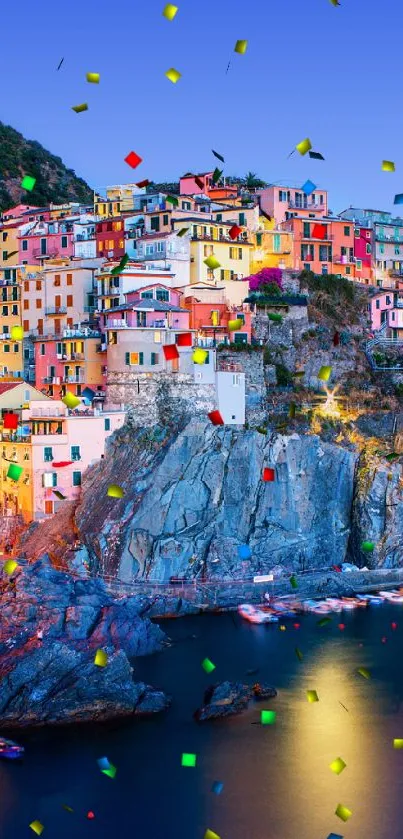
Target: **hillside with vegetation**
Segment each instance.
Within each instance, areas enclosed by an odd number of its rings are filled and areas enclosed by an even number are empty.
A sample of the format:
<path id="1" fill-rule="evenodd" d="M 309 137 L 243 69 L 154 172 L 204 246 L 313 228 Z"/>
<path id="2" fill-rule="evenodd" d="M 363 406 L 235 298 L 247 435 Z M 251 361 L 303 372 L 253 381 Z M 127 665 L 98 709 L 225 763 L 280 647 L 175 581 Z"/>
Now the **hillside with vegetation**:
<path id="1" fill-rule="evenodd" d="M 33 206 L 47 206 L 50 202 L 60 204 L 70 201 L 76 201 L 82 203 L 93 202 L 93 192 L 86 182 L 77 176 L 73 170 L 66 167 L 61 159 L 48 151 L 38 142 L 25 139 L 22 134 L 11 127 L 0 122 L 0 211 L 4 211 L 19 203 L 28 203 Z M 31 193 L 21 188 L 21 181 L 26 174 L 33 177 L 37 180 Z"/>

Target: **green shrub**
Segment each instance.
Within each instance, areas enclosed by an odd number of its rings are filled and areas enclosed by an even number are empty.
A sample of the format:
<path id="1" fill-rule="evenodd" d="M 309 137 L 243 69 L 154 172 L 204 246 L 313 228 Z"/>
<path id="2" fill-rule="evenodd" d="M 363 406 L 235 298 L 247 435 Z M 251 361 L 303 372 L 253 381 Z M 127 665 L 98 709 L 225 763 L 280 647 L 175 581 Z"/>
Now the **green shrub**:
<path id="1" fill-rule="evenodd" d="M 288 386 L 293 384 L 293 378 L 291 372 L 284 364 L 280 363 L 275 366 L 276 372 L 277 384 L 280 386 Z"/>

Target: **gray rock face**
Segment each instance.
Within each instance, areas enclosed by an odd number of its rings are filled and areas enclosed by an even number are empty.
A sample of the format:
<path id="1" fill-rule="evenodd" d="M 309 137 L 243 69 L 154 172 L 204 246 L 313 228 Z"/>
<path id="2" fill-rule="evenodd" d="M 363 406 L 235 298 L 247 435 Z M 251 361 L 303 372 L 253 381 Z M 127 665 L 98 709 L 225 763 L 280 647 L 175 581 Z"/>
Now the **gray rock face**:
<path id="1" fill-rule="evenodd" d="M 53 569 L 45 558 L 31 566 L 26 566 L 11 579 L 1 579 L 0 601 L 0 723 L 18 726 L 101 720 L 129 714 L 153 713 L 167 706 L 168 701 L 163 694 L 142 683 L 135 683 L 128 657 L 148 654 L 160 649 L 165 636 L 159 627 L 140 615 L 145 606 L 141 598 L 129 597 L 114 600 L 100 580 L 74 580 L 70 575 Z M 100 648 L 107 652 L 108 660 L 104 668 L 94 664 L 95 651 Z"/>
<path id="2" fill-rule="evenodd" d="M 302 437 L 274 435 L 269 439 L 254 431 L 239 432 L 229 429 L 216 429 L 203 423 L 191 423 L 177 438 L 167 451 L 164 459 L 153 471 L 152 482 L 136 509 L 126 530 L 119 567 L 119 575 L 126 580 L 144 577 L 150 580 L 168 580 L 171 575 L 192 577 L 204 570 L 209 578 L 240 579 L 258 573 L 265 573 L 279 563 L 292 570 L 333 564 L 344 557 L 348 539 L 355 459 L 351 452 L 322 442 L 315 436 Z M 244 566 L 239 559 L 237 547 L 248 543 L 253 556 Z M 263 482 L 262 476 L 265 465 L 275 469 L 274 482 Z M 137 558 L 143 550 L 143 563 Z"/>
<path id="3" fill-rule="evenodd" d="M 78 651 L 59 641 L 50 641 L 39 646 L 28 643 L 16 653 L 2 658 L 0 668 L 0 719 L 2 724 L 12 727 L 23 727 L 47 724 L 66 724 L 72 722 L 102 721 L 113 717 L 156 713 L 168 707 L 169 701 L 163 694 L 142 683 L 133 683 L 133 670 L 124 652 L 110 649 L 106 667 L 97 667 L 87 653 Z"/>
<path id="4" fill-rule="evenodd" d="M 403 485 L 401 477 L 401 466 L 396 463 L 391 464 L 378 461 L 375 466 L 366 464 L 362 459 L 357 468 L 354 502 L 352 512 L 352 526 L 349 547 L 349 552 L 353 562 L 361 567 L 365 565 L 369 568 L 395 568 L 403 565 Z M 374 542 L 375 548 L 371 554 L 363 552 L 361 546 L 364 541 Z"/>

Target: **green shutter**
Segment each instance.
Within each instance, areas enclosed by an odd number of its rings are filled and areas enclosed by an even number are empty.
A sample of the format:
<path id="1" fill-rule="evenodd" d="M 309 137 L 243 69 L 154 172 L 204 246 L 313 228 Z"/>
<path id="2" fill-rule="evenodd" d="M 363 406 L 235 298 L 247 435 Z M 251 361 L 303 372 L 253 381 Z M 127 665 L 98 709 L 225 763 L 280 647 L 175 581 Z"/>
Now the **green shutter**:
<path id="1" fill-rule="evenodd" d="M 144 363 L 144 354 L 143 352 L 139 352 L 139 365 L 143 365 Z"/>
<path id="2" fill-rule="evenodd" d="M 127 352 L 125 354 L 125 363 L 126 365 L 130 365 L 130 354 L 131 353 Z"/>
<path id="3" fill-rule="evenodd" d="M 256 236 L 256 242 L 258 246 L 261 246 L 262 242 L 262 233 L 257 233 Z"/>
<path id="4" fill-rule="evenodd" d="M 57 473 L 53 473 L 52 476 L 52 483 L 53 487 L 56 487 L 57 485 Z"/>
<path id="5" fill-rule="evenodd" d="M 239 224 L 242 226 L 244 226 L 246 222 L 245 221 L 245 214 L 242 212 L 243 213 L 239 213 Z"/>

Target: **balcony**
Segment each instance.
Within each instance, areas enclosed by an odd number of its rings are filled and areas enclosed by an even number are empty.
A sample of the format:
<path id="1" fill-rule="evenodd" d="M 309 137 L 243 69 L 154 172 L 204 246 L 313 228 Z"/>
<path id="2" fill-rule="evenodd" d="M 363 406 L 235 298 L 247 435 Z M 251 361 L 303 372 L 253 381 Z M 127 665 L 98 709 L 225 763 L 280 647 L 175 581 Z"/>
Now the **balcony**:
<path id="1" fill-rule="evenodd" d="M 311 240 L 321 242 L 329 241 L 333 241 L 334 240 L 334 236 L 333 234 L 329 235 L 325 234 L 324 238 L 313 236 L 311 231 L 310 236 L 306 236 L 302 234 L 297 238 L 300 240 Z"/>
<path id="2" fill-rule="evenodd" d="M 379 241 L 384 242 L 396 243 L 403 244 L 403 233 L 401 236 L 392 234 L 388 235 L 375 232 L 375 240 Z"/>
<path id="3" fill-rule="evenodd" d="M 332 261 L 333 263 L 342 264 L 353 264 L 354 262 L 354 257 L 351 257 L 346 255 L 342 255 L 338 254 L 333 256 Z"/>
<path id="4" fill-rule="evenodd" d="M 241 365 L 237 363 L 233 362 L 224 362 L 219 361 L 218 364 L 219 364 L 217 372 L 227 372 L 242 373 L 243 369 Z"/>
<path id="5" fill-rule="evenodd" d="M 53 305 L 54 306 L 49 306 L 45 308 L 45 314 L 48 316 L 58 316 L 67 314 L 67 307 L 63 306 L 59 306 Z"/>
<path id="6" fill-rule="evenodd" d="M 55 257 L 59 255 L 59 251 L 57 248 L 50 246 L 47 251 L 46 253 L 42 253 L 42 251 L 40 247 L 38 248 L 34 248 L 32 252 L 34 258 L 40 258 L 44 259 L 51 258 Z"/>
<path id="7" fill-rule="evenodd" d="M 84 306 L 84 313 L 94 313 L 96 310 L 96 306 L 94 305 L 90 306 Z"/>
<path id="8" fill-rule="evenodd" d="M 103 353 L 107 351 L 107 345 L 105 344 L 99 344 L 98 346 L 97 344 L 96 351 L 98 353 Z"/>
<path id="9" fill-rule="evenodd" d="M 84 377 L 82 376 L 68 375 L 63 375 L 61 380 L 65 383 L 72 384 L 84 384 L 85 382 Z"/>
<path id="10" fill-rule="evenodd" d="M 60 385 L 61 381 L 61 377 L 55 377 L 47 376 L 42 379 L 43 383 L 46 384 Z"/>
<path id="11" fill-rule="evenodd" d="M 325 204 L 318 204 L 311 202 L 303 203 L 303 205 L 299 204 L 292 200 L 288 201 L 288 207 L 293 209 L 310 211 L 313 210 L 324 212 L 325 208 Z"/>

